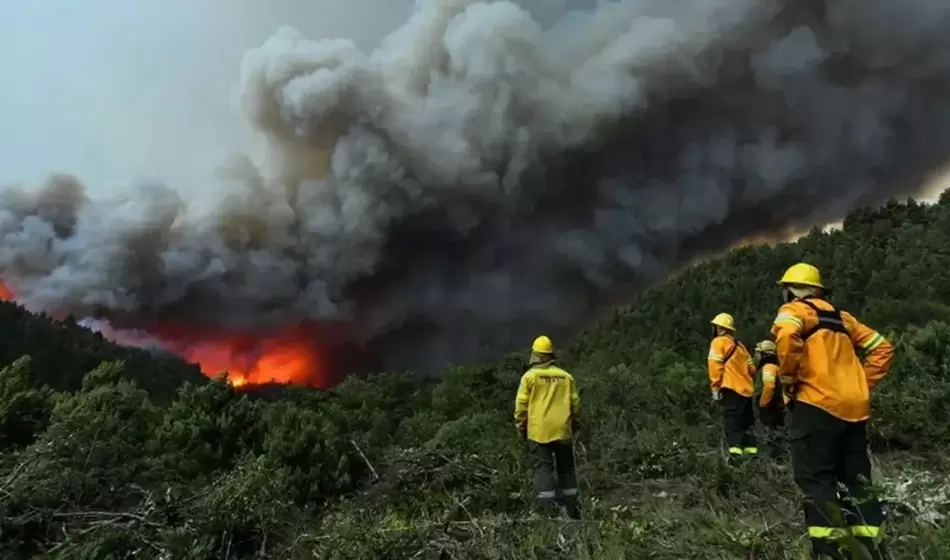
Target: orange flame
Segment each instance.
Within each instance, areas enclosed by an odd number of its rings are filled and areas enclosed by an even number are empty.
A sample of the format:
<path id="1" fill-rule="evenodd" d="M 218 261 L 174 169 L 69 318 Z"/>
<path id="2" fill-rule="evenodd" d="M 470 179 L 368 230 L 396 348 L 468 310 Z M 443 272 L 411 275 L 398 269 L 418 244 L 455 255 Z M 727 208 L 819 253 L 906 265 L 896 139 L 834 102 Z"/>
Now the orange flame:
<path id="1" fill-rule="evenodd" d="M 0 280 L 0 300 L 5 301 L 14 301 L 14 295 L 12 291 L 4 284 Z"/>
<path id="2" fill-rule="evenodd" d="M 181 356 L 185 361 L 198 365 L 203 374 L 214 377 L 224 373 L 235 388 L 268 383 L 288 384 L 321 388 L 329 388 L 334 380 L 329 376 L 316 346 L 317 330 L 313 325 L 302 323 L 266 333 L 238 333 L 217 329 L 176 324 L 157 324 L 143 329 L 158 340 L 163 348 Z M 140 346 L 142 342 L 122 331 L 107 325 L 100 330 L 103 336 L 119 345 Z M 0 281 L 0 301 L 15 301 L 15 293 Z"/>
<path id="3" fill-rule="evenodd" d="M 328 376 L 316 347 L 316 328 L 306 323 L 281 328 L 269 333 L 240 333 L 221 330 L 191 327 L 175 324 L 159 324 L 144 329 L 162 341 L 165 347 L 190 362 L 197 364 L 205 375 L 214 376 L 226 371 L 230 383 L 235 387 L 268 383 L 274 383 L 327 388 L 333 383 Z"/>

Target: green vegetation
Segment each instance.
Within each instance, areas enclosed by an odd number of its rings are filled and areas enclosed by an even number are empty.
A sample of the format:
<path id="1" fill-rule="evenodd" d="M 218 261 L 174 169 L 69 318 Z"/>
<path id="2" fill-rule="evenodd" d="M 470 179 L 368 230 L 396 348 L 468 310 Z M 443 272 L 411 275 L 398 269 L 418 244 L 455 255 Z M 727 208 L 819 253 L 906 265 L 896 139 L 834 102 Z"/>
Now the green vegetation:
<path id="1" fill-rule="evenodd" d="M 184 382 L 203 383 L 205 379 L 197 366 L 186 364 L 177 357 L 141 349 L 119 347 L 105 340 L 102 335 L 79 326 L 71 316 L 60 322 L 53 322 L 48 317 L 32 315 L 21 307 L 0 301 L 0 332 L 4 333 L 0 341 L 0 364 L 10 364 L 24 354 L 31 356 L 32 362 L 29 372 L 31 383 L 65 391 L 75 391 L 81 387 L 83 377 L 80 372 L 88 372 L 103 362 L 121 360 L 125 362 L 127 375 L 136 381 L 138 387 L 148 392 L 153 400 L 164 403 L 174 398 L 175 392 Z"/>
<path id="2" fill-rule="evenodd" d="M 889 532 L 895 558 L 950 558 L 950 482 L 950 194 L 937 205 L 895 204 L 850 216 L 841 232 L 813 233 L 795 244 L 736 249 L 720 260 L 697 266 L 641 294 L 626 311 L 577 337 L 563 355 L 563 364 L 576 374 L 589 426 L 577 449 L 586 519 L 577 524 L 535 515 L 524 450 L 511 425 L 511 410 L 524 356 L 509 356 L 492 365 L 450 369 L 437 384 L 395 374 L 347 381 L 328 393 L 291 388 L 266 395 L 236 393 L 225 384 L 205 381 L 179 363 L 109 347 L 96 336 L 30 316 L 11 305 L 0 307 L 5 367 L 0 374 L 0 558 L 197 558 L 445 559 L 798 558 L 807 547 L 795 486 L 785 465 L 765 459 L 729 468 L 720 446 L 720 420 L 709 400 L 704 361 L 711 317 L 719 311 L 732 311 L 747 345 L 766 336 L 780 298 L 774 282 L 788 264 L 804 259 L 820 267 L 835 292 L 832 300 L 880 330 L 900 346 L 895 368 L 876 393 L 872 426 L 876 481 L 890 500 Z"/>

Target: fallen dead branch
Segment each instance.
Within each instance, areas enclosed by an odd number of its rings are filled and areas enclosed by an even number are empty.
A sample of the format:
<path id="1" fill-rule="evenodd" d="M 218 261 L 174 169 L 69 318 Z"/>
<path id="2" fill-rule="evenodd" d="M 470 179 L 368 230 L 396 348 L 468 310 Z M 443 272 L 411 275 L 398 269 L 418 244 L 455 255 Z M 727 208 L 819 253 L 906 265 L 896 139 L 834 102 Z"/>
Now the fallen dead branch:
<path id="1" fill-rule="evenodd" d="M 354 440 L 352 438 L 348 440 L 360 456 L 370 470 L 373 475 L 373 482 L 377 481 L 381 478 L 378 473 L 368 458 Z"/>
<path id="2" fill-rule="evenodd" d="M 122 521 L 136 521 L 144 525 L 152 527 L 161 527 L 162 525 L 147 519 L 141 515 L 129 512 L 84 511 L 86 512 L 57 512 L 52 514 L 53 519 L 84 519 L 95 518 L 94 522 L 101 524 Z"/>

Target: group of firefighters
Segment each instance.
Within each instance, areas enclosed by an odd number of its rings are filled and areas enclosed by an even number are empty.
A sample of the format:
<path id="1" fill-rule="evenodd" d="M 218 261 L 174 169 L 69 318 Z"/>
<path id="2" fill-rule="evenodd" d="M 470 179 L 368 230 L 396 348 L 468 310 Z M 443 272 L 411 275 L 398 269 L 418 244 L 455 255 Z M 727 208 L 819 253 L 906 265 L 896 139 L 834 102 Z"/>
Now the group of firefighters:
<path id="1" fill-rule="evenodd" d="M 712 398 L 721 408 L 727 451 L 732 458 L 758 455 L 759 451 L 754 433 L 756 405 L 763 425 L 786 434 L 795 481 L 804 494 L 803 512 L 811 541 L 813 558 L 850 558 L 851 545 L 858 542 L 875 559 L 886 558 L 881 529 L 884 518 L 882 507 L 871 491 L 871 468 L 866 427 L 870 412 L 870 392 L 887 373 L 893 361 L 894 348 L 882 335 L 828 302 L 819 270 L 805 262 L 790 267 L 779 281 L 783 300 L 771 328 L 772 339 L 759 342 L 751 354 L 737 338 L 734 317 L 723 312 L 712 319 L 713 335 L 707 361 Z M 552 342 L 547 336 L 539 336 L 532 346 L 529 368 L 522 377 L 515 401 L 514 423 L 521 437 L 528 442 L 537 497 L 543 505 L 563 506 L 574 520 L 581 516 L 573 443 L 580 421 L 580 398 L 572 375 L 556 365 Z M 756 402 L 755 377 L 761 371 L 762 391 Z"/>

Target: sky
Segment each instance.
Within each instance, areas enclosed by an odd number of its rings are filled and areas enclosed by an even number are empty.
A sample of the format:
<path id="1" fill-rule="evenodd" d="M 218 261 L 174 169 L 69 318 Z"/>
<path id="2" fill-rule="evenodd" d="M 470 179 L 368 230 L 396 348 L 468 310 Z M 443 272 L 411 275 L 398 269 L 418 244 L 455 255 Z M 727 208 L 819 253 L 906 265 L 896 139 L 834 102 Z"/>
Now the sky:
<path id="1" fill-rule="evenodd" d="M 0 183 L 39 182 L 52 171 L 77 174 L 93 191 L 114 191 L 139 180 L 161 180 L 186 189 L 199 188 L 229 152 L 240 148 L 243 118 L 236 112 L 233 91 L 239 81 L 241 56 L 249 49 L 259 46 L 284 24 L 297 28 L 308 38 L 350 37 L 366 51 L 407 18 L 414 0 L 145 0 L 133 3 L 126 0 L 0 0 L 0 167 Z"/>
<path id="2" fill-rule="evenodd" d="M 242 149 L 243 119 L 235 110 L 233 90 L 238 83 L 242 54 L 260 45 L 283 25 L 296 27 L 308 38 L 350 37 L 365 51 L 374 48 L 382 37 L 405 21 L 416 0 L 144 0 L 136 3 L 125 0 L 0 0 L 0 167 L 0 185 L 16 182 L 38 183 L 51 172 L 70 172 L 82 179 L 93 194 L 119 191 L 142 181 L 159 180 L 185 191 L 202 190 L 229 152 Z M 532 13 L 551 16 L 605 0 L 520 0 Z"/>

